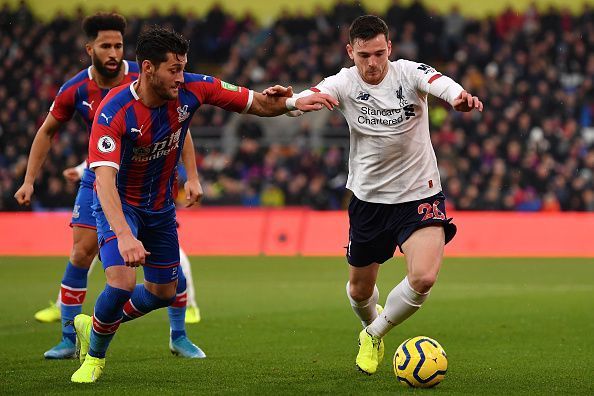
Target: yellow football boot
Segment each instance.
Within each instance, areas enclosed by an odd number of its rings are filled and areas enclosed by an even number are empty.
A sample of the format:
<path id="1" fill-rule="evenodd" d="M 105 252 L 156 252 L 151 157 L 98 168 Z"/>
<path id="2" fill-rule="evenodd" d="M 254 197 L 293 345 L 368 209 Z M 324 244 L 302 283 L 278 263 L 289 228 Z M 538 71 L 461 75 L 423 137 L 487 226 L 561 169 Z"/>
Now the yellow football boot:
<path id="1" fill-rule="evenodd" d="M 54 301 L 50 301 L 50 306 L 38 311 L 34 314 L 34 318 L 38 321 L 44 323 L 50 323 L 57 322 L 61 320 L 61 312 L 59 306 L 58 307 Z"/>
<path id="2" fill-rule="evenodd" d="M 84 314 L 78 314 L 74 319 L 74 327 L 77 335 L 76 340 L 76 352 L 79 358 L 81 363 L 84 363 L 89 349 L 90 342 L 90 338 L 92 326 L 92 317 Z"/>
<path id="3" fill-rule="evenodd" d="M 200 309 L 196 306 L 187 306 L 186 310 L 185 319 L 185 323 L 190 324 L 196 324 L 200 322 L 201 320 Z"/>
<path id="4" fill-rule="evenodd" d="M 370 375 L 375 373 L 380 362 L 379 351 L 383 349 L 383 340 L 379 337 L 370 335 L 364 328 L 359 335 L 359 351 L 356 360 L 356 366 L 365 373 Z"/>
<path id="5" fill-rule="evenodd" d="M 103 370 L 105 367 L 105 358 L 96 358 L 90 355 L 87 355 L 83 363 L 75 373 L 71 377 L 71 381 L 75 383 L 93 383 L 97 381 L 102 374 Z"/>

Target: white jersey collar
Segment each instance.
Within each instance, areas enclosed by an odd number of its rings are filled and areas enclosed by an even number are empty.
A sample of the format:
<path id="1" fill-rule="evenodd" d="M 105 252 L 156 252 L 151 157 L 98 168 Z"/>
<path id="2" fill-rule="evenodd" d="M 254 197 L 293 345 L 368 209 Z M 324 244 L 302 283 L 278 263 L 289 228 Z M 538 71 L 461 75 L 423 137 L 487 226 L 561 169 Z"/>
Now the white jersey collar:
<path id="1" fill-rule="evenodd" d="M 135 86 L 138 82 L 138 80 L 137 80 L 130 84 L 130 90 L 133 96 L 136 100 L 139 100 L 139 97 L 136 91 Z"/>

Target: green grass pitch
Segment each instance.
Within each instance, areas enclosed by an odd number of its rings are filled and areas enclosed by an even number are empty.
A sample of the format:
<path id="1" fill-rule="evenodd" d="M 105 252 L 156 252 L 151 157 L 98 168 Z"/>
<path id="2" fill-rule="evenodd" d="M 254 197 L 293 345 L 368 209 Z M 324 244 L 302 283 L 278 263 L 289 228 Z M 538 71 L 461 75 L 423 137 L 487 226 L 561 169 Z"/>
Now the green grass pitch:
<path id="1" fill-rule="evenodd" d="M 189 335 L 209 356 L 203 360 L 186 360 L 174 357 L 168 351 L 168 323 L 165 309 L 133 322 L 122 325 L 109 350 L 106 369 L 99 383 L 91 385 L 73 385 L 68 380 L 77 367 L 77 361 L 44 361 L 42 353 L 58 340 L 59 325 L 35 323 L 33 313 L 56 295 L 64 266 L 64 258 L 22 258 L 0 257 L 2 284 L 0 291 L 0 394 L 78 394 L 82 393 L 141 394 L 146 392 L 164 394 L 329 394 L 352 395 L 396 393 L 478 394 L 594 394 L 594 262 L 590 259 L 446 259 L 438 282 L 421 311 L 386 336 L 386 357 L 375 376 L 363 375 L 355 369 L 356 341 L 360 326 L 352 313 L 345 295 L 347 268 L 342 258 L 192 257 L 198 300 L 203 316 L 202 323 L 188 326 Z M 424 335 L 437 339 L 449 355 L 449 368 L 445 381 L 433 390 L 412 390 L 397 383 L 391 367 L 391 358 L 400 341 L 416 335 Z M 380 302 L 384 302 L 388 292 L 405 275 L 402 257 L 385 264 L 379 275 Z M 102 271 L 98 269 L 92 274 L 84 312 L 90 313 L 96 297 L 104 283 Z"/>

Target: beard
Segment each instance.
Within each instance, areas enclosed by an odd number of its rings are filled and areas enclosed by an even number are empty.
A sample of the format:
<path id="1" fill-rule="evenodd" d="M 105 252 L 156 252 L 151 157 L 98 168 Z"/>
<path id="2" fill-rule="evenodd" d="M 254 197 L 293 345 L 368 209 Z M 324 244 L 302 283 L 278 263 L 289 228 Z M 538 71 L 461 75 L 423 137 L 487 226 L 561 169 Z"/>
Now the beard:
<path id="1" fill-rule="evenodd" d="M 161 99 L 166 100 L 173 100 L 177 99 L 178 94 L 173 94 L 166 88 L 164 82 L 155 75 L 149 77 L 148 81 L 151 88 Z"/>
<path id="2" fill-rule="evenodd" d="M 99 74 L 104 77 L 110 79 L 117 77 L 119 74 L 123 64 L 123 60 L 119 60 L 117 67 L 113 71 L 106 68 L 96 56 L 93 56 L 92 61 L 93 65 Z"/>

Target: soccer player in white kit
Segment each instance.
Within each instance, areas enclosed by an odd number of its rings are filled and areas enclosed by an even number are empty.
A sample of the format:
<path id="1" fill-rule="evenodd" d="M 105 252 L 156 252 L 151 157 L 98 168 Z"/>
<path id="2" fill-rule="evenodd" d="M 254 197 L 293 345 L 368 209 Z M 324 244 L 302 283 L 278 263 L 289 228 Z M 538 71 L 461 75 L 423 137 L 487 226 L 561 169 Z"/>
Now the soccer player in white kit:
<path id="1" fill-rule="evenodd" d="M 346 255 L 350 266 L 346 292 L 352 308 L 364 327 L 359 336 L 359 350 L 356 360 L 357 368 L 368 374 L 374 374 L 383 357 L 384 348 L 382 338 L 394 327 L 401 323 L 417 311 L 426 299 L 437 278 L 442 261 L 444 246 L 456 234 L 456 228 L 446 216 L 445 205 L 436 158 L 430 139 L 427 98 L 428 93 L 448 102 L 455 110 L 465 112 L 484 109 L 481 101 L 464 90 L 459 84 L 427 65 L 406 60 L 389 61 L 391 50 L 388 27 L 378 16 L 366 15 L 357 18 L 350 27 L 347 51 L 355 65 L 325 79 L 315 87 L 294 96 L 291 100 L 315 92 L 321 92 L 334 96 L 340 103 L 338 107 L 348 121 L 350 133 L 349 173 L 346 187 L 354 193 L 349 206 L 349 242 Z M 383 311 L 377 303 L 379 295 L 376 282 L 380 265 L 392 257 L 397 246 L 403 252 L 407 266 L 407 276 L 389 292 Z M 267 89 L 266 94 L 291 96 L 293 90 L 278 86 Z"/>

